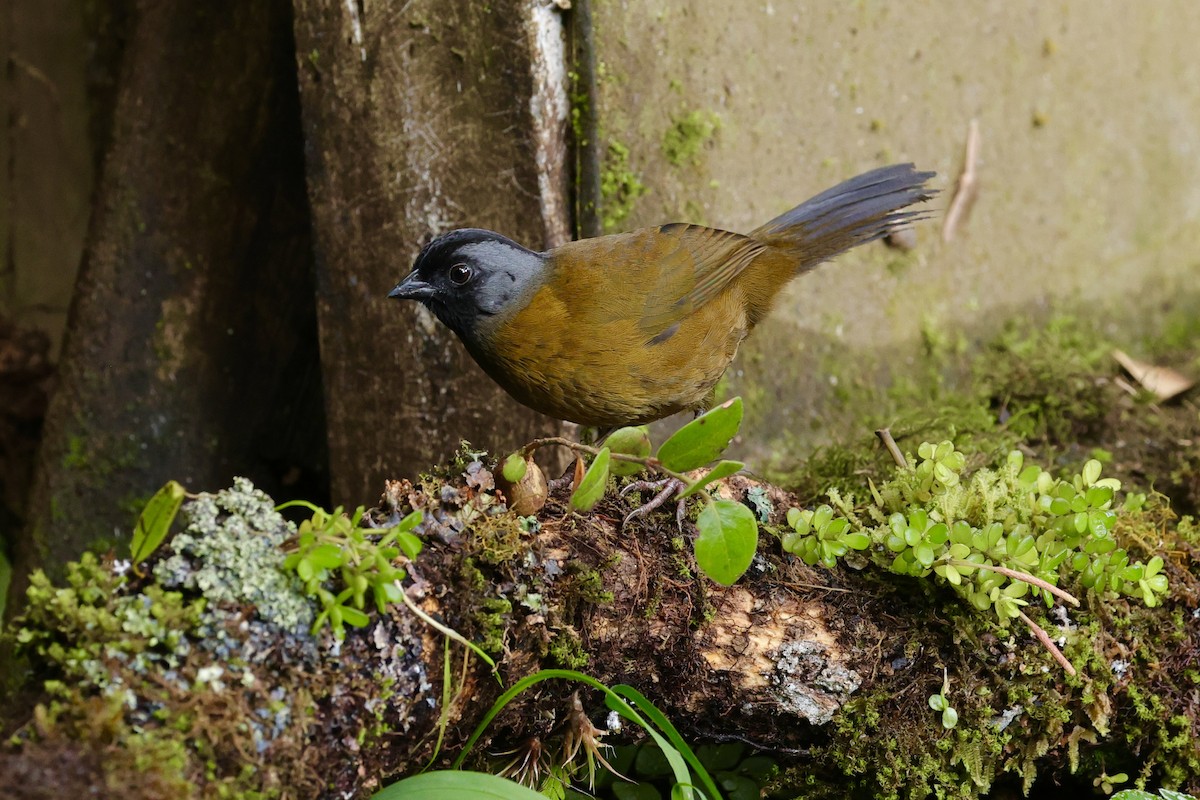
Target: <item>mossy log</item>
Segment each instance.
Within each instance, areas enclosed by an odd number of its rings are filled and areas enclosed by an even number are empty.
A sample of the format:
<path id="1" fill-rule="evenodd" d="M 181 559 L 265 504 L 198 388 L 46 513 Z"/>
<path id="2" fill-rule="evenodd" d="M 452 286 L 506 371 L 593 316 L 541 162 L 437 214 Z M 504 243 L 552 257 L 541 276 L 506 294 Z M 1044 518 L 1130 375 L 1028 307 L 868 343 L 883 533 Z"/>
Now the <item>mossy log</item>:
<path id="1" fill-rule="evenodd" d="M 777 780 L 788 796 L 982 796 L 995 784 L 1068 783 L 1120 768 L 1184 788 L 1196 789 L 1194 670 L 1197 530 L 1161 509 L 1146 519 L 1148 529 L 1168 531 L 1174 593 L 1165 607 L 1151 610 L 1120 600 L 1096 600 L 1068 616 L 1036 614 L 1061 641 L 1080 674 L 1069 678 L 1025 629 L 1001 627 L 928 582 L 847 570 L 813 570 L 780 551 L 777 538 L 765 535 L 749 574 L 733 588 L 719 588 L 697 573 L 688 544 L 691 523 L 666 512 L 622 528 L 620 521 L 637 500 L 612 494 L 587 516 L 568 512 L 566 487 L 554 493 L 536 519 L 507 512 L 486 465 L 468 455 L 437 477 L 391 482 L 369 519 L 384 525 L 420 509 L 425 550 L 407 566 L 406 593 L 428 618 L 463 635 L 497 657 L 497 672 L 400 603 L 337 641 L 326 627 L 316 639 L 306 633 L 317 613 L 294 577 L 280 580 L 280 555 L 296 538 L 265 497 L 246 484 L 186 506 L 187 528 L 167 544 L 143 577 L 127 581 L 95 558 L 74 570 L 68 591 L 37 580 L 21 639 L 49 693 L 2 759 L 6 775 L 46 775 L 46 762 L 71 765 L 54 773 L 59 793 L 104 785 L 125 797 L 154 796 L 165 786 L 179 798 L 265 791 L 291 797 L 364 797 L 390 780 L 454 754 L 503 688 L 543 667 L 573 667 L 608 683 L 627 682 L 644 692 L 693 741 L 740 741 L 794 766 Z M 481 753 L 529 749 L 550 753 L 571 724 L 576 701 L 593 721 L 602 718 L 600 697 L 567 683 L 549 682 L 518 698 L 487 733 Z M 776 489 L 735 476 L 718 491 L 768 512 L 766 530 L 778 525 L 792 498 Z M 947 672 L 960 723 L 949 731 L 926 701 L 941 690 Z"/>

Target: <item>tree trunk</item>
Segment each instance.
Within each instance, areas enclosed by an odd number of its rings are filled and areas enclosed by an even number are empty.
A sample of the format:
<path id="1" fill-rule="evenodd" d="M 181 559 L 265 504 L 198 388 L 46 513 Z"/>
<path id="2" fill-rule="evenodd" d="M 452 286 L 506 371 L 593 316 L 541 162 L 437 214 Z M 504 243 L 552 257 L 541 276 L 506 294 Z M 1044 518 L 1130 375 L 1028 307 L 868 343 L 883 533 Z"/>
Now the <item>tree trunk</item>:
<path id="1" fill-rule="evenodd" d="M 133 13 L 117 85 L 111 142 L 105 158 L 61 362 L 60 385 L 50 404 L 30 504 L 26 535 L 16 542 L 16 576 L 40 565 L 55 566 L 90 545 L 126 537 L 142 501 L 169 478 L 198 490 L 229 482 L 235 469 L 285 495 L 283 473 L 320 472 L 323 463 L 309 235 L 303 202 L 303 172 L 289 5 L 283 0 L 255 3 L 228 0 L 202 3 L 142 2 Z M 19 599 L 25 584 L 18 578 L 10 596 Z M 295 486 L 310 495 L 321 496 L 312 486 Z"/>
<path id="2" fill-rule="evenodd" d="M 384 296 L 409 270 L 418 249 L 434 235 L 455 227 L 490 227 L 534 247 L 564 239 L 567 230 L 563 162 L 565 102 L 540 102 L 562 88 L 562 75 L 546 75 L 535 33 L 542 29 L 551 45 L 563 42 L 542 4 L 513 0 L 483 4 L 466 0 L 417 0 L 394 7 L 339 0 L 295 0 L 296 39 L 318 273 L 318 303 L 333 497 L 348 504 L 370 497 L 387 477 L 410 474 L 446 458 L 461 438 L 487 448 L 507 448 L 558 428 L 558 423 L 519 406 L 481 372 L 453 335 L 417 304 L 388 301 Z"/>

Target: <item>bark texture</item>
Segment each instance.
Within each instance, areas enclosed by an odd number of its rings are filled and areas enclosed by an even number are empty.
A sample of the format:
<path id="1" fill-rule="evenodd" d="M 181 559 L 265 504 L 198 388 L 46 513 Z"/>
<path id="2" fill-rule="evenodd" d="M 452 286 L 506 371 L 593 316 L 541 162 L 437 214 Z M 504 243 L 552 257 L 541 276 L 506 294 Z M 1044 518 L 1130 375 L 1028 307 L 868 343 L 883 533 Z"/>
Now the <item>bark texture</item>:
<path id="1" fill-rule="evenodd" d="M 534 86 L 527 3 L 417 0 L 395 6 L 333 0 L 295 0 L 296 41 L 318 275 L 318 304 L 333 498 L 349 502 L 369 497 L 384 478 L 408 474 L 445 459 L 462 439 L 487 448 L 506 448 L 557 428 L 558 423 L 519 406 L 482 373 L 452 334 L 419 305 L 386 300 L 385 295 L 409 270 L 418 249 L 434 235 L 456 227 L 489 227 L 536 248 L 563 226 L 543 224 L 531 103 Z"/>
<path id="2" fill-rule="evenodd" d="M 26 535 L 15 541 L 17 577 L 42 564 L 54 566 L 96 543 L 116 542 L 128 535 L 141 502 L 169 478 L 196 490 L 228 482 L 236 469 L 287 496 L 282 475 L 322 469 L 319 388 L 307 222 L 304 214 L 302 169 L 289 4 L 280 0 L 249 4 L 233 0 L 211 3 L 142 2 L 134 9 L 116 87 L 111 136 L 94 202 L 93 215 L 60 368 L 60 384 L 49 408 L 29 509 Z M 25 581 L 17 579 L 10 597 L 19 598 Z"/>

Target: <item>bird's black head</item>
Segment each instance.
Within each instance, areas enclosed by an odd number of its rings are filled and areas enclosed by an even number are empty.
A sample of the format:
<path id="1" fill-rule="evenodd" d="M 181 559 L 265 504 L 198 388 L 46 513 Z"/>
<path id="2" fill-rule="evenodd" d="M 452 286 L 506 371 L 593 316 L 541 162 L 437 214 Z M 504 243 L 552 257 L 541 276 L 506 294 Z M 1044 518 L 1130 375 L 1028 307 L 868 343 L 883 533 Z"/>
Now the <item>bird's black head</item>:
<path id="1" fill-rule="evenodd" d="M 497 233 L 480 229 L 460 229 L 439 236 L 425 246 L 415 260 L 411 273 L 389 293 L 388 297 L 419 300 L 468 344 L 476 343 L 490 321 L 523 307 L 539 284 L 544 268 L 544 257 Z"/>

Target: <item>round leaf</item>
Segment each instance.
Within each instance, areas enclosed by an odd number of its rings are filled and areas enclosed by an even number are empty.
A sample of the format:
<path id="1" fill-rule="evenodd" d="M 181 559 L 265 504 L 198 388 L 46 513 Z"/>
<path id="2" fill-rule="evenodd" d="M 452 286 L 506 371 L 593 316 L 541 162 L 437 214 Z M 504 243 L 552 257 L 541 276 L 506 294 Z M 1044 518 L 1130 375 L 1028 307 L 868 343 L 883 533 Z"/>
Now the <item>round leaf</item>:
<path id="1" fill-rule="evenodd" d="M 603 496 L 609 476 L 610 451 L 606 446 L 597 454 L 577 488 L 570 498 L 570 505 L 573 510 L 581 512 L 591 511 Z"/>
<path id="2" fill-rule="evenodd" d="M 957 711 L 953 707 L 947 706 L 943 712 L 942 717 L 942 726 L 948 730 L 953 728 L 956 726 L 958 719 Z"/>
<path id="3" fill-rule="evenodd" d="M 866 533 L 856 532 L 845 536 L 843 540 L 847 546 L 855 550 L 864 550 L 868 548 L 871 542 L 870 538 Z"/>
<path id="4" fill-rule="evenodd" d="M 518 453 L 512 453 L 504 461 L 501 473 L 504 480 L 512 484 L 518 483 L 525 475 L 527 468 L 527 464 L 525 458 Z"/>
<path id="5" fill-rule="evenodd" d="M 650 456 L 652 445 L 646 425 L 620 428 L 612 433 L 605 439 L 604 444 L 613 453 L 644 458 Z M 645 467 L 640 463 L 615 460 L 610 463 L 610 473 L 619 476 L 631 476 L 643 471 Z"/>
<path id="6" fill-rule="evenodd" d="M 695 555 L 698 566 L 706 575 L 719 584 L 727 586 L 733 584 L 749 567 L 757 548 L 758 530 L 754 515 L 745 505 L 729 500 L 719 500 L 711 503 L 702 511 L 697 521 L 699 534 L 695 543 Z"/>
<path id="7" fill-rule="evenodd" d="M 739 396 L 720 405 L 681 428 L 659 447 L 657 457 L 665 468 L 678 472 L 683 472 L 698 468 L 718 458 L 738 431 L 743 413 L 743 404 Z"/>

